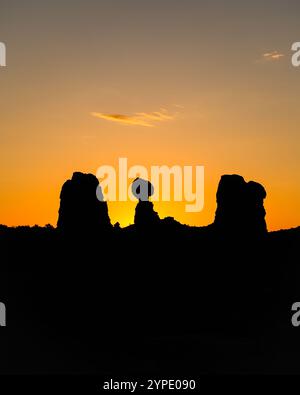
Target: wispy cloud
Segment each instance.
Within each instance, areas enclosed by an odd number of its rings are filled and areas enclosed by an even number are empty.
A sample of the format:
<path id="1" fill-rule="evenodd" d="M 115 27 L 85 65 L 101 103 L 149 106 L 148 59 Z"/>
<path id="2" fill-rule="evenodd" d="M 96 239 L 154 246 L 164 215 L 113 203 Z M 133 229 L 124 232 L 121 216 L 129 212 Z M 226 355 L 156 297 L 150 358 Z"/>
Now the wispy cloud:
<path id="1" fill-rule="evenodd" d="M 285 56 L 285 55 L 277 51 L 272 51 L 263 54 L 262 57 L 265 61 L 277 61 L 281 59 L 281 58 Z"/>
<path id="2" fill-rule="evenodd" d="M 132 115 L 116 114 L 109 114 L 94 112 L 91 113 L 92 116 L 108 121 L 117 122 L 122 124 L 135 125 L 147 127 L 154 127 L 157 122 L 161 122 L 175 119 L 175 115 L 170 114 L 166 109 L 162 108 L 158 111 L 152 112 L 137 112 Z"/>

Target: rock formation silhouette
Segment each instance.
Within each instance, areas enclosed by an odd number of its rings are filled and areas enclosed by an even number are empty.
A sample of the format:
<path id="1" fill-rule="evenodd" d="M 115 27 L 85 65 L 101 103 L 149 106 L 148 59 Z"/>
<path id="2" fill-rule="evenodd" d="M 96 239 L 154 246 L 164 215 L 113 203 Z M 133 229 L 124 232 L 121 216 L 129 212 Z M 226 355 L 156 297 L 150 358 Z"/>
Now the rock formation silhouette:
<path id="1" fill-rule="evenodd" d="M 149 197 L 154 194 L 154 188 L 152 184 L 148 181 L 144 180 L 140 178 L 136 178 L 132 184 L 132 191 L 133 195 L 139 199 L 138 203 L 135 210 L 134 222 L 135 226 L 142 228 L 150 228 L 159 224 L 160 220 L 158 213 L 154 210 L 153 203 L 149 201 Z"/>
<path id="2" fill-rule="evenodd" d="M 75 173 L 62 187 L 58 227 L 23 226 L 14 228 L 0 226 L 0 242 L 3 272 L 0 281 L 1 301 L 10 300 L 10 338 L 9 353 L 5 351 L 1 368 L 5 373 L 58 374 L 94 374 L 105 369 L 113 374 L 140 375 L 154 370 L 163 377 L 178 371 L 209 374 L 222 373 L 299 373 L 300 339 L 288 316 L 292 302 L 300 300 L 299 285 L 300 272 L 299 261 L 300 228 L 267 233 L 263 202 L 266 195 L 263 186 L 251 181 L 247 183 L 239 175 L 226 175 L 222 177 L 217 194 L 218 207 L 214 224 L 200 228 L 181 224 L 169 217 L 160 220 L 149 199 L 153 192 L 153 186 L 145 180 L 135 180 L 133 192 L 139 201 L 136 208 L 135 225 L 122 228 L 117 224 L 111 228 L 106 203 L 97 199 L 101 192 L 97 178 L 90 174 Z M 8 294 L 8 276 L 13 276 Z M 266 233 L 259 241 L 252 238 Z M 8 344 L 4 337 L 1 350 Z M 65 231 L 70 237 L 65 237 L 61 231 Z"/>
<path id="3" fill-rule="evenodd" d="M 108 213 L 107 203 L 98 199 L 96 194 L 103 197 L 100 185 L 98 180 L 93 174 L 86 174 L 79 172 L 74 172 L 72 178 L 64 183 L 61 191 L 60 198 L 59 219 L 58 217 L 57 228 L 61 231 L 67 234 L 80 234 L 80 235 L 97 233 L 100 231 L 107 231 L 112 227 Z"/>
<path id="4" fill-rule="evenodd" d="M 263 201 L 266 196 L 266 192 L 264 188 L 261 184 L 251 181 L 247 183 L 241 175 L 223 175 L 220 180 L 217 192 L 217 209 L 215 215 L 214 227 L 224 235 L 251 236 L 259 238 L 267 233 L 265 218 L 266 213 L 264 208 Z"/>

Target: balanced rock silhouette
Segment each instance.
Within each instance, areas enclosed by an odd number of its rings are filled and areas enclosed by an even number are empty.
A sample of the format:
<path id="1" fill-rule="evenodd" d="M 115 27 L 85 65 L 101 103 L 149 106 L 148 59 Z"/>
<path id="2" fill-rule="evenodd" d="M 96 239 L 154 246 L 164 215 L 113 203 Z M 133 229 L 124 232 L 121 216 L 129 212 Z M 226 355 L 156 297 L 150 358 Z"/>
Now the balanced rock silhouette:
<path id="1" fill-rule="evenodd" d="M 267 228 L 265 218 L 266 213 L 264 208 L 263 201 L 266 196 L 266 192 L 264 188 L 261 184 L 251 181 L 247 183 L 241 175 L 223 175 L 220 180 L 217 192 L 217 207 L 214 224 L 215 229 L 219 231 L 225 236 L 229 236 L 234 235 L 243 237 L 244 235 L 248 236 L 259 237 L 267 233 Z"/>
<path id="2" fill-rule="evenodd" d="M 155 226 L 160 223 L 160 219 L 158 213 L 154 211 L 153 203 L 149 201 L 149 197 L 153 195 L 154 191 L 153 185 L 148 181 L 144 180 L 140 178 L 136 178 L 132 184 L 132 193 L 139 201 L 137 205 L 135 210 L 134 223 L 136 227 L 143 228 L 147 228 Z"/>
<path id="3" fill-rule="evenodd" d="M 57 224 L 57 228 L 63 232 L 68 234 L 89 235 L 108 230 L 112 227 L 108 213 L 107 202 L 104 202 L 101 188 L 98 179 L 92 174 L 86 174 L 79 172 L 74 172 L 72 178 L 64 183 L 60 196 L 60 202 L 59 215 Z"/>

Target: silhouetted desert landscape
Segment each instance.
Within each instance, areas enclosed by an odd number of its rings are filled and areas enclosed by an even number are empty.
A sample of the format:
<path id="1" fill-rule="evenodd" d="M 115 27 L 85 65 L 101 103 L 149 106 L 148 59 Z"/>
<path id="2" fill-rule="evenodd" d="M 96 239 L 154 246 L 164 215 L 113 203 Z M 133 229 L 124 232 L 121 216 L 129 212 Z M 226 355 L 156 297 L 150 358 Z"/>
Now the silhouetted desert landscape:
<path id="1" fill-rule="evenodd" d="M 299 253 L 300 227 L 268 233 L 265 217 L 264 200 L 267 193 L 262 185 L 252 181 L 247 182 L 240 175 L 222 175 L 216 194 L 217 206 L 214 222 L 202 228 L 183 225 L 171 217 L 160 218 L 151 200 L 146 199 L 137 201 L 133 225 L 122 228 L 111 223 L 107 203 L 96 198 L 97 178 L 91 174 L 76 172 L 62 185 L 57 227 L 21 226 L 13 228 L 1 225 L 0 238 L 4 272 L 3 300 L 7 300 L 7 319 L 10 334 L 9 361 L 1 366 L 2 371 L 8 373 L 73 373 L 142 374 L 146 372 L 183 374 L 220 373 L 298 373 L 297 360 L 300 351 L 299 328 L 291 326 L 292 304 L 299 300 Z"/>

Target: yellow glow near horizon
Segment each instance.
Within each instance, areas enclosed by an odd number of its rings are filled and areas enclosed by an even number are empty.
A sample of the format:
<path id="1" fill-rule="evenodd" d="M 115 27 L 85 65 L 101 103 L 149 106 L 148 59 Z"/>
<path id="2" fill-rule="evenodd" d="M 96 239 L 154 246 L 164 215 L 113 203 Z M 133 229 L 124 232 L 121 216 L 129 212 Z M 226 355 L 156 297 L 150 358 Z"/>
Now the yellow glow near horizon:
<path id="1" fill-rule="evenodd" d="M 162 2 L 159 11 L 148 2 L 109 2 L 79 1 L 71 7 L 68 1 L 40 3 L 36 0 L 29 0 L 16 7 L 9 2 L 0 9 L 1 38 L 7 45 L 7 67 L 0 69 L 1 104 L 0 109 L 1 130 L 0 159 L 0 223 L 11 225 L 56 223 L 61 185 L 76 171 L 95 173 L 100 165 L 116 165 L 119 157 L 127 157 L 130 165 L 193 165 L 205 165 L 205 207 L 201 213 L 185 213 L 183 204 L 156 202 L 155 207 L 161 217 L 169 215 L 186 224 L 202 226 L 213 222 L 216 205 L 215 196 L 221 174 L 241 174 L 247 181 L 252 180 L 262 183 L 267 191 L 266 207 L 268 228 L 272 230 L 300 226 L 300 140 L 298 120 L 300 97 L 300 69 L 292 66 L 289 54 L 292 42 L 299 41 L 299 20 L 300 2 L 282 3 L 280 9 L 254 0 L 246 5 L 231 0 L 215 5 L 211 2 Z M 134 203 L 109 203 L 109 211 L 113 223 L 118 221 L 124 226 L 133 222 Z"/>

